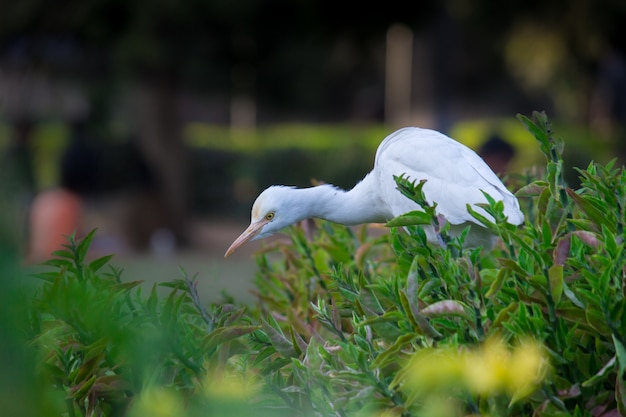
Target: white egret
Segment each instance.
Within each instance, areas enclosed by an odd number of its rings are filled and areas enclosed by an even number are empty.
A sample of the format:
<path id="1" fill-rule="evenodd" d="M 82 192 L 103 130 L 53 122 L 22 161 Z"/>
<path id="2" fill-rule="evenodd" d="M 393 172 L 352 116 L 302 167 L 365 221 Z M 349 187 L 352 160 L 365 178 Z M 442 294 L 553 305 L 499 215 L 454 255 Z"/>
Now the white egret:
<path id="1" fill-rule="evenodd" d="M 473 225 L 465 242 L 466 246 L 490 245 L 492 237 L 482 225 L 467 212 L 467 204 L 487 218 L 493 218 L 476 204 L 487 203 L 483 191 L 504 204 L 504 212 L 509 223 L 519 226 L 524 219 L 517 200 L 485 162 L 473 150 L 437 131 L 413 127 L 398 130 L 386 137 L 377 149 L 373 170 L 349 192 L 328 184 L 301 189 L 285 186 L 271 186 L 262 192 L 253 204 L 250 225 L 232 244 L 225 253 L 226 258 L 247 241 L 269 236 L 287 226 L 309 218 L 319 218 L 346 225 L 353 225 L 365 223 L 383 223 L 402 214 L 422 208 L 398 192 L 393 176 L 403 175 L 413 181 L 427 180 L 423 188 L 424 195 L 429 203 L 437 202 L 437 213 L 444 216 L 451 226 L 451 235 L 460 234 L 468 225 Z M 429 227 L 424 227 L 428 241 L 438 243 L 437 234 Z"/>

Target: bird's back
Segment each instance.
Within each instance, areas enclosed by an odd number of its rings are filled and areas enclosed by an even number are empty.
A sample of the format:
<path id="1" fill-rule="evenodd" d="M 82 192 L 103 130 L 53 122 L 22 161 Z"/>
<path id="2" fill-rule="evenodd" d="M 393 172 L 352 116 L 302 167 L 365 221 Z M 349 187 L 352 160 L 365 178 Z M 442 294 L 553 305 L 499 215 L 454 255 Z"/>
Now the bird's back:
<path id="1" fill-rule="evenodd" d="M 399 193 L 395 188 L 393 176 L 405 175 L 412 181 L 428 180 L 422 189 L 429 203 L 437 202 L 437 212 L 443 214 L 451 224 L 458 225 L 468 222 L 478 223 L 467 211 L 467 204 L 487 203 L 482 190 L 495 199 L 503 201 L 508 221 L 513 224 L 520 224 L 524 221 L 516 197 L 509 192 L 497 176 L 475 152 L 445 135 L 433 130 L 412 127 L 398 130 L 390 135 L 380 144 L 376 154 L 375 166 L 372 173 L 380 185 L 381 199 L 385 201 L 390 212 L 395 216 L 418 209 L 414 203 Z M 484 215 L 491 217 L 479 207 L 472 207 Z"/>

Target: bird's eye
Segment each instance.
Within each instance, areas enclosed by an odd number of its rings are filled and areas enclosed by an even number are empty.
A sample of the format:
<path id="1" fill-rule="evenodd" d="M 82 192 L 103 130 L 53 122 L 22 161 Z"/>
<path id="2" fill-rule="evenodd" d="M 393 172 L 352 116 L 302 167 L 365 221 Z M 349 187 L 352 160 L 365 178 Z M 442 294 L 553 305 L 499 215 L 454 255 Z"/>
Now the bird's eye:
<path id="1" fill-rule="evenodd" d="M 266 214 L 265 219 L 268 220 L 268 221 L 273 219 L 275 215 L 275 213 L 274 212 L 270 212 Z"/>

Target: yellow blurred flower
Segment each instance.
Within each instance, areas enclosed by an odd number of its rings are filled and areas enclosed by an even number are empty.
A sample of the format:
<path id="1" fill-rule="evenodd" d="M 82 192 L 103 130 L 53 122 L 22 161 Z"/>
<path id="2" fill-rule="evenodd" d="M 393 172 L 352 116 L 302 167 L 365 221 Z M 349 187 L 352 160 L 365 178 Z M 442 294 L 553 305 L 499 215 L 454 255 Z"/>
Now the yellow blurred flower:
<path id="1" fill-rule="evenodd" d="M 131 417 L 143 417 L 147 416 L 156 417 L 180 417 L 184 415 L 184 409 L 182 400 L 179 394 L 173 390 L 161 387 L 147 387 L 142 390 L 138 397 L 133 403 L 128 415 Z"/>
<path id="2" fill-rule="evenodd" d="M 542 345 L 535 341 L 529 339 L 521 342 L 519 346 L 514 349 L 511 357 L 508 372 L 507 387 L 510 394 L 516 399 L 520 399 L 531 394 L 545 377 L 549 369 L 549 365 L 544 351 Z"/>
<path id="3" fill-rule="evenodd" d="M 477 395 L 486 396 L 507 393 L 513 397 L 512 403 L 531 394 L 546 375 L 548 368 L 548 363 L 540 343 L 532 340 L 524 340 L 515 348 L 509 349 L 503 340 L 494 336 L 486 340 L 479 348 L 468 350 L 449 347 L 424 349 L 415 353 L 406 370 L 406 387 L 414 392 L 429 392 L 461 388 Z"/>
<path id="4" fill-rule="evenodd" d="M 420 350 L 414 354 L 408 366 L 407 382 L 412 389 L 418 391 L 436 391 L 455 384 L 459 381 L 463 374 L 463 369 L 462 364 L 459 360 L 459 355 L 456 350 L 448 347 L 442 348 L 428 348 Z"/>
<path id="5" fill-rule="evenodd" d="M 203 383 L 204 391 L 206 396 L 223 400 L 245 400 L 253 398 L 259 391 L 261 387 L 260 382 L 256 379 L 256 375 L 251 372 L 237 372 L 216 371 L 207 373 Z"/>
<path id="6" fill-rule="evenodd" d="M 462 357 L 463 365 L 463 375 L 466 386 L 471 392 L 481 395 L 487 395 L 501 390 L 504 386 L 506 382 L 509 362 L 510 358 L 510 353 L 504 343 L 500 339 L 491 338 L 486 341 L 481 348 L 466 352 Z"/>

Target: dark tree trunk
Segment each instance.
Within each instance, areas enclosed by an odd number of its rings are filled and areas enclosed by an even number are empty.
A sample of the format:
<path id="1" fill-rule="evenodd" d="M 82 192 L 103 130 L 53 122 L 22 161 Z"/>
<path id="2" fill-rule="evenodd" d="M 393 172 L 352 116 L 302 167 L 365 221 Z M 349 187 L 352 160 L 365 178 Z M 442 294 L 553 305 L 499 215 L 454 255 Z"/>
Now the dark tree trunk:
<path id="1" fill-rule="evenodd" d="M 187 155 L 182 139 L 182 128 L 178 105 L 178 91 L 177 84 L 170 76 L 149 77 L 150 82 L 143 83 L 140 88 L 138 96 L 139 133 L 138 142 L 139 148 L 152 172 L 154 177 L 154 200 L 158 206 L 148 217 L 157 213 L 162 213 L 161 219 L 155 219 L 155 228 L 167 228 L 173 233 L 179 245 L 185 245 L 187 241 L 186 222 L 188 206 L 188 186 Z"/>

